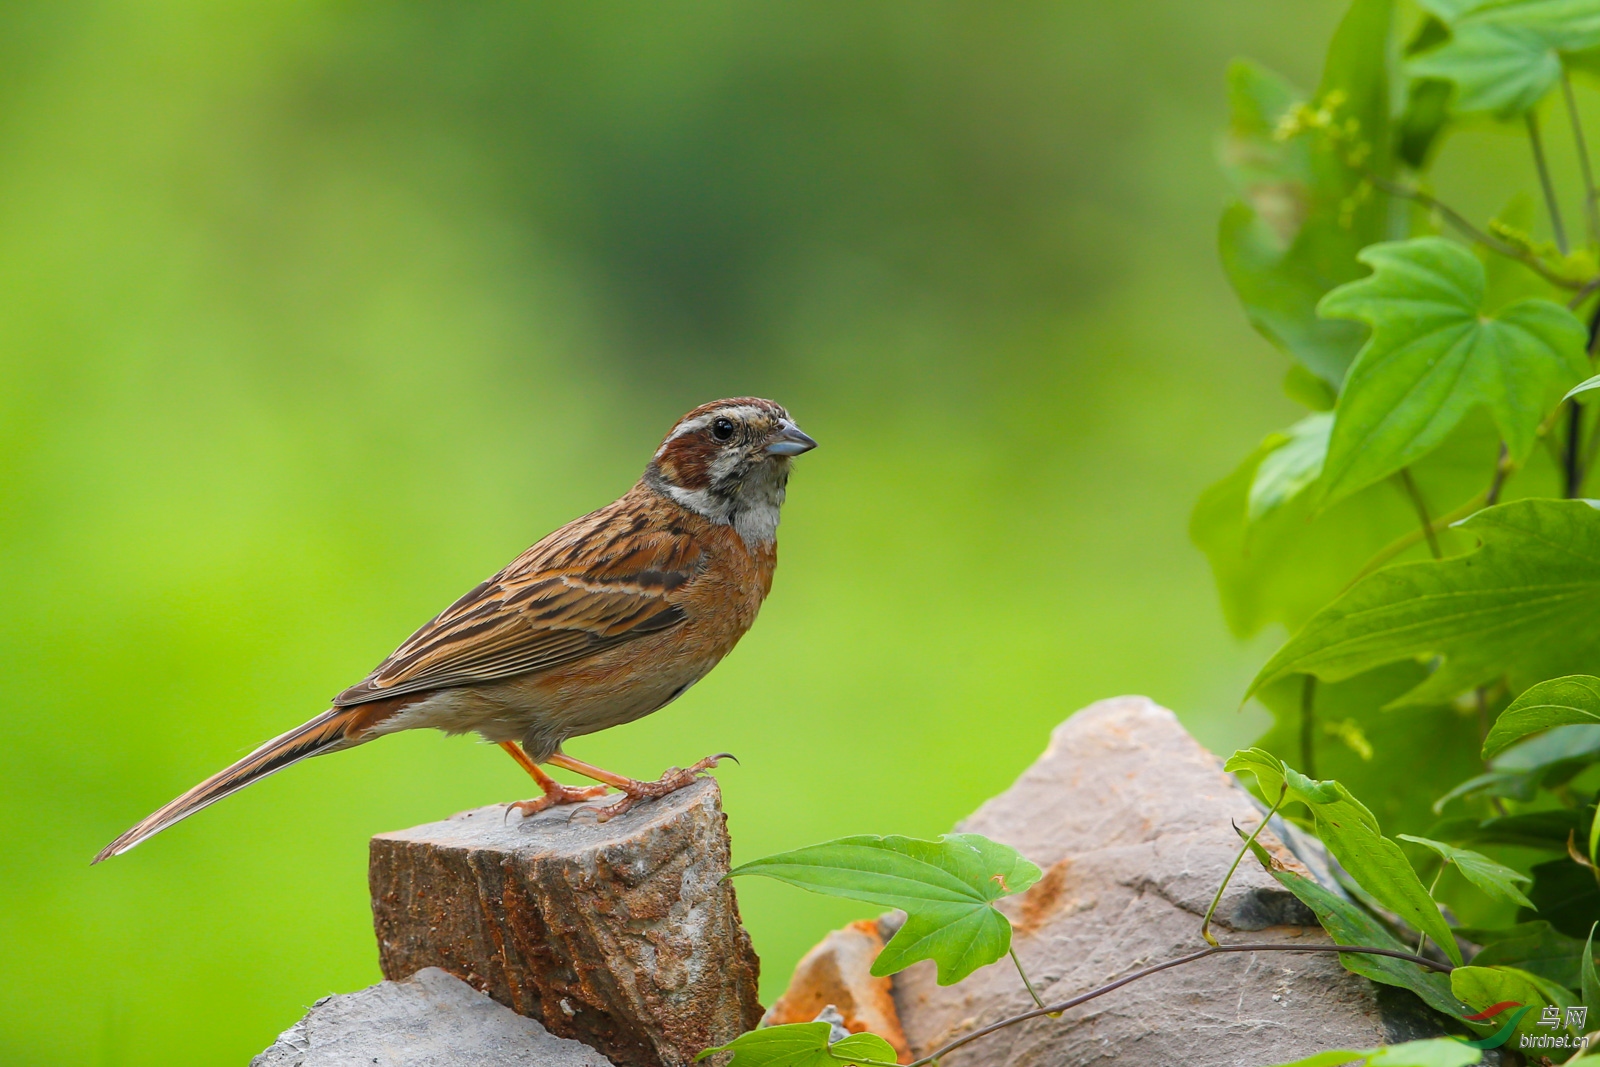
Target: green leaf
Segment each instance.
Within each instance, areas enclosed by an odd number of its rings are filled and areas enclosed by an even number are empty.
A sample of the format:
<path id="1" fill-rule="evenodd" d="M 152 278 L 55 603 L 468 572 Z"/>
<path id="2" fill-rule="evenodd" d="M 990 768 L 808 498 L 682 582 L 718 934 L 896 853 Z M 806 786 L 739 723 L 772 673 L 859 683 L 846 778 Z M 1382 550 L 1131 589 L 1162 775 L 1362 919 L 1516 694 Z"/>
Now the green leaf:
<path id="1" fill-rule="evenodd" d="M 1391 169 L 1389 139 L 1388 35 L 1392 16 L 1392 0 L 1355 0 L 1332 39 L 1320 84 L 1310 101 L 1280 78 L 1250 63 L 1234 62 L 1228 73 L 1231 122 L 1223 150 L 1223 165 L 1244 199 L 1224 212 L 1218 245 L 1225 271 L 1254 327 L 1319 377 L 1337 386 L 1361 342 L 1361 330 L 1351 324 L 1318 319 L 1315 304 L 1331 287 L 1360 275 L 1355 257 L 1360 248 L 1384 236 L 1388 198 L 1369 187 L 1367 172 L 1387 175 Z"/>
<path id="2" fill-rule="evenodd" d="M 1533 848 L 1564 853 L 1568 837 L 1587 833 L 1589 824 L 1580 813 L 1566 808 L 1522 813 L 1483 820 L 1453 819 L 1438 824 L 1429 832 L 1433 837 L 1459 843 L 1498 845 Z"/>
<path id="3" fill-rule="evenodd" d="M 1595 923 L 1591 925 L 1581 956 L 1579 987 L 1581 991 L 1581 1001 L 1587 1008 L 1586 1021 L 1593 1020 L 1587 1024 L 1592 1028 L 1600 1028 L 1600 974 L 1597 973 L 1593 955 L 1593 946 Z"/>
<path id="4" fill-rule="evenodd" d="M 1324 470 L 1326 496 L 1330 502 L 1393 474 L 1439 446 L 1471 408 L 1488 408 L 1513 460 L 1520 463 L 1533 447 L 1538 424 L 1563 391 L 1584 375 L 1586 334 L 1583 324 L 1562 305 L 1538 299 L 1519 301 L 1489 316 L 1484 306 L 1486 279 L 1484 265 L 1464 247 L 1436 236 L 1368 246 L 1358 256 L 1374 273 L 1330 292 L 1319 304 L 1320 315 L 1366 322 L 1373 332 L 1351 367 L 1338 404 Z"/>
<path id="5" fill-rule="evenodd" d="M 1571 389 L 1564 395 L 1563 400 L 1571 399 L 1573 397 L 1595 389 L 1600 389 L 1600 375 L 1596 375 L 1586 379 Z"/>
<path id="6" fill-rule="evenodd" d="M 1522 692 L 1499 716 L 1485 738 L 1482 749 L 1483 759 L 1491 759 L 1525 737 L 1556 726 L 1577 724 L 1600 725 L 1600 678 L 1588 675 L 1572 675 L 1539 683 Z"/>
<path id="7" fill-rule="evenodd" d="M 1306 804 L 1313 814 L 1317 835 L 1353 879 L 1383 905 L 1397 913 L 1414 928 L 1428 935 L 1459 965 L 1460 951 L 1441 913 L 1397 843 L 1383 836 L 1376 818 L 1337 781 L 1313 781 L 1293 770 L 1261 748 L 1238 751 L 1225 763 L 1225 771 L 1253 773 L 1269 803 L 1277 798 L 1280 788 L 1287 782 L 1291 798 Z"/>
<path id="8" fill-rule="evenodd" d="M 870 1033 L 857 1033 L 830 1044 L 831 1025 L 825 1021 L 770 1026 L 746 1032 L 726 1044 L 704 1050 L 696 1056 L 697 1062 L 722 1051 L 735 1054 L 727 1067 L 837 1067 L 841 1065 L 896 1064 L 896 1052 L 885 1039 Z"/>
<path id="9" fill-rule="evenodd" d="M 1339 1067 L 1346 1064 L 1361 1064 L 1370 1067 L 1461 1067 L 1480 1062 L 1482 1052 L 1460 1041 L 1449 1038 L 1436 1038 L 1365 1050 L 1328 1050 L 1280 1067 Z"/>
<path id="10" fill-rule="evenodd" d="M 1453 994 L 1470 1006 L 1471 1011 L 1477 1012 L 1499 1003 L 1514 1002 L 1533 1009 L 1522 1016 L 1515 1032 L 1526 1034 L 1537 1033 L 1542 1009 L 1551 1004 L 1564 1008 L 1571 1003 L 1571 997 L 1565 990 L 1532 974 L 1515 968 L 1502 966 L 1482 967 L 1476 965 L 1456 968 L 1449 976 Z"/>
<path id="11" fill-rule="evenodd" d="M 1457 929 L 1458 936 L 1485 946 L 1472 961 L 1477 966 L 1505 965 L 1518 968 L 1565 987 L 1577 988 L 1580 977 L 1580 967 L 1584 944 L 1555 930 L 1547 921 L 1521 923 L 1507 929 L 1482 931 L 1469 929 Z"/>
<path id="12" fill-rule="evenodd" d="M 1459 711 L 1448 703 L 1408 709 L 1401 715 L 1380 709 L 1420 683 L 1428 675 L 1425 666 L 1405 660 L 1334 683 L 1317 683 L 1314 694 L 1315 758 L 1319 775 L 1340 781 L 1371 808 L 1385 830 L 1428 834 L 1436 820 L 1431 805 L 1442 792 L 1481 769 L 1476 732 L 1463 728 Z M 1255 743 L 1273 753 L 1300 762 L 1301 707 L 1304 677 L 1296 674 L 1271 684 L 1256 695 L 1275 717 L 1275 725 Z M 1352 723 L 1362 732 L 1374 753 L 1368 761 L 1335 737 Z M 1417 760 L 1417 752 L 1428 752 L 1427 760 Z"/>
<path id="13" fill-rule="evenodd" d="M 1507 677 L 1514 692 L 1552 676 L 1576 674 L 1600 663 L 1600 513 L 1584 501 L 1524 500 L 1479 511 L 1460 526 L 1483 539 L 1481 549 L 1461 557 L 1395 565 L 1369 575 L 1319 613 L 1263 666 L 1249 692 L 1294 673 L 1311 673 L 1333 682 L 1400 660 L 1442 656 L 1444 661 L 1421 685 L 1390 705 L 1442 703 L 1476 685 Z"/>
<path id="14" fill-rule="evenodd" d="M 1440 135 L 1448 120 L 1449 102 L 1454 89 L 1452 83 L 1438 79 L 1410 79 L 1405 108 L 1396 122 L 1396 154 L 1411 169 L 1420 171 L 1426 168 Z M 1430 16 L 1424 20 L 1404 51 L 1407 57 L 1429 49 L 1448 39 L 1448 31 L 1441 20 Z"/>
<path id="15" fill-rule="evenodd" d="M 1593 870 L 1579 865 L 1567 857 L 1535 865 L 1530 869 L 1534 882 L 1527 893 L 1540 918 L 1546 919 L 1559 931 L 1573 937 L 1585 936 L 1595 921 L 1600 918 L 1600 891 Z M 1531 912 L 1519 912 L 1519 917 L 1534 918 Z"/>
<path id="16" fill-rule="evenodd" d="M 1422 5 L 1447 22 L 1452 34 L 1447 42 L 1412 59 L 1408 65 L 1412 75 L 1448 79 L 1458 87 L 1454 108 L 1460 112 L 1492 112 L 1507 118 L 1529 110 L 1554 86 L 1562 71 L 1562 56 L 1600 46 L 1600 4 L 1592 0 L 1483 0 L 1468 4 L 1427 0 Z"/>
<path id="17" fill-rule="evenodd" d="M 1247 513 L 1250 522 L 1257 521 L 1267 513 L 1297 496 L 1320 476 L 1327 450 L 1334 417 L 1329 413 L 1313 413 L 1294 424 L 1282 435 L 1274 435 L 1280 443 L 1267 452 L 1258 465 L 1249 491 Z"/>
<path id="18" fill-rule="evenodd" d="M 871 973 L 886 976 L 924 958 L 936 961 L 939 985 L 949 985 L 1004 956 L 1010 947 L 1011 923 L 991 905 L 996 899 L 1028 889 L 1042 872 L 1013 849 L 976 834 L 950 834 L 933 841 L 896 836 L 861 836 L 849 837 L 755 860 L 732 870 L 731 875 L 763 875 L 816 892 L 905 910 L 908 920 L 879 954 Z"/>
<path id="19" fill-rule="evenodd" d="M 1401 944 L 1375 919 L 1353 903 L 1331 892 L 1314 881 L 1277 863 L 1258 842 L 1251 842 L 1251 851 L 1267 872 L 1313 911 L 1322 926 L 1337 944 L 1385 948 L 1410 953 L 1414 947 Z M 1433 1008 L 1451 1016 L 1459 1016 L 1470 1011 L 1451 992 L 1446 976 L 1412 963 L 1390 957 L 1362 954 L 1339 954 L 1340 961 L 1347 970 L 1377 982 L 1410 990 Z"/>
<path id="20" fill-rule="evenodd" d="M 1506 900 L 1531 908 L 1531 903 L 1517 886 L 1516 882 L 1531 882 L 1531 878 L 1492 860 L 1478 852 L 1457 848 L 1445 843 L 1422 837 L 1400 834 L 1399 839 L 1421 845 L 1435 852 L 1447 863 L 1452 863 L 1467 880 L 1492 898 Z"/>

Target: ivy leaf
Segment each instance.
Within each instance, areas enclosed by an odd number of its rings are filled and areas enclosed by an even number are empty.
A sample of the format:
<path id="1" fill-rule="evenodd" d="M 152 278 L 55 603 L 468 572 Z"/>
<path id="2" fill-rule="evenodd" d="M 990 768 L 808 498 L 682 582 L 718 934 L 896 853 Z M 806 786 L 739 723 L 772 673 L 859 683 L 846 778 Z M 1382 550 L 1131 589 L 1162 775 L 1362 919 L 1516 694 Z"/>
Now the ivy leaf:
<path id="1" fill-rule="evenodd" d="M 1555 726 L 1579 724 L 1600 724 L 1600 678 L 1588 675 L 1574 675 L 1542 682 L 1527 689 L 1502 712 L 1485 737 L 1482 752 L 1483 759 L 1491 759 L 1524 738 Z"/>
<path id="2" fill-rule="evenodd" d="M 1029 888 L 1042 876 L 1039 868 L 1011 848 L 976 834 L 949 834 L 933 842 L 899 836 L 853 836 L 755 860 L 734 869 L 730 875 L 760 874 L 822 894 L 844 897 L 906 911 L 907 921 L 878 955 L 871 972 L 877 976 L 892 974 L 924 958 L 936 961 L 938 985 L 954 984 L 978 968 L 1002 958 L 1010 948 L 1011 927 L 1007 918 L 992 906 L 994 901 Z"/>
<path id="3" fill-rule="evenodd" d="M 1516 882 L 1531 882 L 1531 878 L 1492 860 L 1478 852 L 1456 848 L 1445 843 L 1418 836 L 1398 834 L 1399 839 L 1423 846 L 1435 852 L 1447 863 L 1454 864 L 1465 878 L 1491 898 L 1510 901 L 1531 908 L 1532 904 L 1517 886 Z"/>
<path id="4" fill-rule="evenodd" d="M 1253 522 L 1298 495 L 1318 478 L 1322 470 L 1333 422 L 1332 414 L 1323 412 L 1309 415 L 1293 425 L 1283 435 L 1274 435 L 1278 443 L 1262 458 L 1256 469 L 1248 495 L 1247 517 Z"/>
<path id="5" fill-rule="evenodd" d="M 1402 944 L 1383 925 L 1352 902 L 1331 892 L 1316 882 L 1277 863 L 1258 842 L 1250 842 L 1251 852 L 1269 874 L 1312 910 L 1320 924 L 1337 944 L 1379 947 L 1410 953 L 1416 947 Z M 1442 974 L 1396 958 L 1364 954 L 1340 954 L 1339 959 L 1346 969 L 1373 981 L 1410 990 L 1430 1006 L 1448 1015 L 1459 1016 L 1470 1011 L 1451 993 L 1448 981 Z"/>
<path id="6" fill-rule="evenodd" d="M 1367 576 L 1319 613 L 1263 666 L 1247 696 L 1273 681 L 1295 673 L 1313 673 L 1323 680 L 1338 681 L 1394 661 L 1443 655 L 1444 661 L 1422 684 L 1390 705 L 1442 703 L 1475 685 L 1507 676 L 1515 693 L 1542 679 L 1600 668 L 1600 546 L 1600 513 L 1586 501 L 1524 500 L 1479 511 L 1459 526 L 1483 539 L 1481 549 L 1461 557 L 1395 565 Z"/>
<path id="7" fill-rule="evenodd" d="M 896 1052 L 884 1038 L 870 1033 L 857 1033 L 830 1044 L 831 1025 L 824 1021 L 804 1023 L 774 1025 L 746 1032 L 726 1044 L 706 1049 L 695 1057 L 697 1062 L 717 1053 L 732 1052 L 734 1056 L 726 1067 L 837 1067 L 841 1065 L 896 1064 Z"/>
<path id="8" fill-rule="evenodd" d="M 1513 461 L 1521 462 L 1532 448 L 1539 423 L 1564 390 L 1586 373 L 1586 328 L 1568 309 L 1545 299 L 1523 299 L 1488 316 L 1483 304 L 1487 282 L 1484 265 L 1465 248 L 1437 236 L 1369 246 L 1358 257 L 1374 269 L 1370 276 L 1334 289 L 1319 303 L 1319 313 L 1327 317 L 1358 320 L 1372 326 L 1372 335 L 1351 366 L 1337 409 L 1324 470 L 1326 500 L 1332 501 L 1398 472 L 1441 444 L 1470 408 L 1487 406 Z"/>
<path id="9" fill-rule="evenodd" d="M 1361 330 L 1349 323 L 1318 319 L 1316 303 L 1331 287 L 1359 276 L 1356 253 L 1365 245 L 1382 238 L 1387 220 L 1387 199 L 1367 185 L 1367 171 L 1385 175 L 1391 171 L 1387 47 L 1393 0 L 1355 0 L 1331 40 L 1321 81 L 1310 100 L 1275 75 L 1249 63 L 1235 62 L 1228 73 L 1231 121 L 1223 149 L 1223 163 L 1243 199 L 1224 212 L 1218 245 L 1225 271 L 1254 328 L 1331 385 L 1338 385 L 1360 344 Z"/>
<path id="10" fill-rule="evenodd" d="M 1553 87 L 1561 75 L 1563 54 L 1577 53 L 1600 45 L 1600 4 L 1592 0 L 1483 0 L 1465 5 L 1456 0 L 1422 0 L 1422 5 L 1447 23 L 1452 35 L 1447 42 L 1412 59 L 1408 65 L 1412 75 L 1446 79 L 1457 85 L 1456 112 L 1492 112 L 1504 117 L 1518 116 L 1533 106 Z"/>
<path id="11" fill-rule="evenodd" d="M 1438 944 L 1458 965 L 1461 961 L 1460 951 L 1441 913 L 1397 843 L 1383 836 L 1375 816 L 1337 781 L 1317 781 L 1307 778 L 1261 748 L 1234 752 L 1223 768 L 1230 772 L 1248 771 L 1254 774 L 1268 803 L 1275 800 L 1286 783 L 1291 798 L 1305 804 L 1314 815 L 1316 833 L 1347 872 L 1364 890 Z"/>

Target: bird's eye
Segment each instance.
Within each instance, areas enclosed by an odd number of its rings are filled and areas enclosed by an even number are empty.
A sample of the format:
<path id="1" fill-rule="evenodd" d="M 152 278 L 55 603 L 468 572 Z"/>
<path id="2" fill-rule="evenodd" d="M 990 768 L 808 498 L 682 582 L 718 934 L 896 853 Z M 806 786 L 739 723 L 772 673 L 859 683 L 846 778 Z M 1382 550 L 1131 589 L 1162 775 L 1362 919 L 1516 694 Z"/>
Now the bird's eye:
<path id="1" fill-rule="evenodd" d="M 732 437 L 735 429 L 734 424 L 730 419 L 723 417 L 715 420 L 712 425 L 712 436 L 719 441 L 727 441 Z"/>

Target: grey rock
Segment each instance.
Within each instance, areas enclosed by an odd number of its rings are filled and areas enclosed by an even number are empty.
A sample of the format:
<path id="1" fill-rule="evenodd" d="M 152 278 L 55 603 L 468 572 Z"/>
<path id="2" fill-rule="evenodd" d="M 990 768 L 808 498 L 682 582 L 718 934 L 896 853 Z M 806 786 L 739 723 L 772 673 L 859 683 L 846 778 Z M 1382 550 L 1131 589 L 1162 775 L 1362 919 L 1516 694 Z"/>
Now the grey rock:
<path id="1" fill-rule="evenodd" d="M 306 1015 L 251 1061 L 251 1067 L 498 1067 L 609 1067 L 609 1061 L 585 1044 L 553 1036 L 537 1023 L 511 1012 L 441 969 L 425 968 L 403 982 L 385 981 L 354 993 L 319 999 Z"/>
<path id="2" fill-rule="evenodd" d="M 398 980 L 428 966 L 443 968 L 520 1014 L 537 1020 L 553 1034 L 583 1041 L 623 1067 L 685 1067 L 701 1051 L 755 1027 L 762 1014 L 756 997 L 759 963 L 740 920 L 729 871 L 729 844 L 717 784 L 708 778 L 602 823 L 592 806 L 554 808 L 524 820 L 501 806 L 479 809 L 439 822 L 372 838 L 369 877 L 383 975 Z"/>
<path id="3" fill-rule="evenodd" d="M 1014 947 L 1046 1003 L 1064 1000 L 1141 967 L 1202 948 L 1200 921 L 1240 844 L 1230 822 L 1249 830 L 1262 816 L 1250 797 L 1167 711 L 1142 696 L 1097 702 L 1056 728 L 1046 751 L 1008 791 L 986 803 L 958 828 L 1009 843 L 1046 870 L 1036 887 L 1001 903 L 1015 925 Z M 1333 954 L 1252 953 L 1214 957 L 1157 974 L 1074 1009 L 1058 1020 L 1040 1018 L 988 1036 L 949 1055 L 944 1064 L 1084 1065 L 1114 1060 L 1195 1067 L 1285 1063 L 1325 1049 L 1369 1047 L 1443 1033 L 1442 1022 L 1408 992 L 1380 987 L 1345 971 Z M 918 1056 L 972 1029 L 1033 1007 L 1009 958 L 979 971 L 960 984 L 939 988 L 931 962 L 919 964 L 896 976 L 893 994 L 906 1036 Z M 1310 912 L 1247 856 L 1228 887 L 1213 922 L 1220 939 L 1329 944 Z M 1269 828 L 1259 839 L 1282 863 L 1307 872 Z"/>

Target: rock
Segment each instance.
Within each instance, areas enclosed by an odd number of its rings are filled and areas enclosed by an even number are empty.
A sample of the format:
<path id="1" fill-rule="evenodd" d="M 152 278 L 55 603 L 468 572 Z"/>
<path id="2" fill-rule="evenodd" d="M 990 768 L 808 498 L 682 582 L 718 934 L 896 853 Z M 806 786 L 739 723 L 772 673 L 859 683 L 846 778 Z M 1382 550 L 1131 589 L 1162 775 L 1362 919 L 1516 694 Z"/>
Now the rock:
<path id="1" fill-rule="evenodd" d="M 583 1041 L 623 1067 L 684 1067 L 701 1051 L 755 1026 L 762 1014 L 756 997 L 759 962 L 740 923 L 733 888 L 723 880 L 729 869 L 729 845 L 717 784 L 710 778 L 601 824 L 591 806 L 555 808 L 523 820 L 500 805 L 463 813 L 452 819 L 372 838 L 369 878 L 383 974 L 397 980 L 426 967 L 440 967 L 559 1036 Z"/>
<path id="2" fill-rule="evenodd" d="M 871 976 L 870 967 L 884 945 L 875 922 L 866 919 L 830 933 L 798 963 L 786 992 L 768 1010 L 762 1021 L 763 1026 L 819 1020 L 830 1006 L 837 1011 L 842 1027 L 850 1033 L 869 1031 L 886 1039 L 895 1049 L 900 1063 L 909 1063 L 913 1058 L 900 1024 L 893 999 L 891 978 Z"/>
<path id="3" fill-rule="evenodd" d="M 1001 903 L 1015 925 L 1014 947 L 1046 1003 L 1067 999 L 1144 965 L 1202 948 L 1198 924 L 1240 844 L 1229 821 L 1249 829 L 1262 817 L 1249 796 L 1180 725 L 1173 713 L 1140 696 L 1092 704 L 1057 727 L 1045 752 L 1008 791 L 986 803 L 958 828 L 1009 843 L 1046 870 L 1043 879 L 1027 892 Z M 988 1036 L 949 1055 L 946 1067 L 979 1064 L 1181 1063 L 1191 1067 L 1285 1063 L 1330 1048 L 1364 1048 L 1443 1033 L 1440 1022 L 1408 992 L 1377 986 L 1344 970 L 1332 954 L 1256 953 L 1218 956 L 1152 976 L 1072 1010 L 1059 1020 L 1040 1018 Z M 893 991 L 904 1033 L 918 1056 L 965 1032 L 1034 1006 L 1007 958 L 950 987 L 938 987 L 932 963 L 922 962 L 894 977 Z M 1327 944 L 1329 939 L 1302 905 L 1247 857 L 1228 887 L 1213 922 L 1224 941 L 1247 931 L 1264 940 Z M 1285 863 L 1306 870 L 1269 830 L 1260 841 Z"/>
<path id="4" fill-rule="evenodd" d="M 302 1019 L 251 1061 L 251 1067 L 350 1067 L 373 1064 L 394 1067 L 608 1067 L 610 1062 L 586 1045 L 553 1036 L 537 1023 L 517 1015 L 442 970 L 427 967 L 403 982 L 386 981 L 355 993 L 321 998 Z"/>

